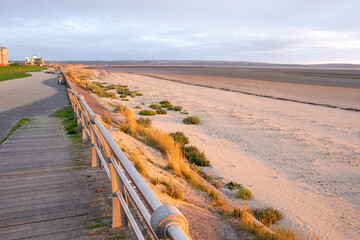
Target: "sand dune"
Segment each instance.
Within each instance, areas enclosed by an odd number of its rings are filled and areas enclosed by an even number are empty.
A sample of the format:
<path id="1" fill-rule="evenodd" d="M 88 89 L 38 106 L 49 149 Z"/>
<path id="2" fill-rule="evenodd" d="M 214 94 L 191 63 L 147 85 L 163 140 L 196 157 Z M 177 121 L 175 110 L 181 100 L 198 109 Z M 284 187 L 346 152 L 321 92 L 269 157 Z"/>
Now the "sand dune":
<path id="1" fill-rule="evenodd" d="M 195 86 L 127 73 L 99 71 L 103 81 L 126 84 L 143 92 L 145 96 L 129 100 L 126 104 L 133 107 L 143 102 L 146 106 L 166 99 L 177 105 L 183 106 L 190 114 L 200 116 L 202 123 L 196 126 L 189 126 L 182 123 L 183 115 L 177 112 L 169 111 L 167 115 L 154 116 L 153 126 L 170 132 L 182 131 L 189 136 L 191 142 L 205 152 L 213 166 L 204 170 L 218 176 L 241 183 L 250 189 L 254 194 L 255 198 L 249 202 L 252 207 L 270 205 L 282 211 L 286 217 L 279 223 L 297 229 L 307 234 L 315 234 L 324 239 L 360 239 L 360 119 L 360 113 L 357 112 L 265 98 L 221 90 Z M 303 90 L 300 85 L 291 90 L 301 95 Z M 274 82 L 272 88 L 277 88 Z M 336 102 L 336 97 L 331 100 Z"/>

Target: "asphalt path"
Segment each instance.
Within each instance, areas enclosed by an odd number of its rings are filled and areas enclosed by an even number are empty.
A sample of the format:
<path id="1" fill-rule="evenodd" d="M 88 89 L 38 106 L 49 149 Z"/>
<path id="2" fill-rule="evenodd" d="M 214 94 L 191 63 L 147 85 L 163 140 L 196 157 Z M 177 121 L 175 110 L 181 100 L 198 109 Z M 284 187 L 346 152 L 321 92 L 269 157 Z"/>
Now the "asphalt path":
<path id="1" fill-rule="evenodd" d="M 66 89 L 65 85 L 58 85 L 57 80 L 57 75 L 53 75 L 53 77 L 41 83 L 52 88 L 46 88 L 49 90 L 44 90 L 51 92 L 50 96 L 34 102 L 31 100 L 29 104 L 24 104 L 20 106 L 0 113 L 0 139 L 3 139 L 11 128 L 16 122 L 22 118 L 27 117 L 31 118 L 32 117 L 42 115 L 49 115 L 53 113 L 58 109 L 62 107 L 70 104 L 67 96 Z M 6 102 L 6 99 L 4 99 L 3 94 L 0 94 L 0 101 Z M 55 89 L 57 93 L 53 95 Z M 17 81 L 15 79 L 9 81 Z"/>

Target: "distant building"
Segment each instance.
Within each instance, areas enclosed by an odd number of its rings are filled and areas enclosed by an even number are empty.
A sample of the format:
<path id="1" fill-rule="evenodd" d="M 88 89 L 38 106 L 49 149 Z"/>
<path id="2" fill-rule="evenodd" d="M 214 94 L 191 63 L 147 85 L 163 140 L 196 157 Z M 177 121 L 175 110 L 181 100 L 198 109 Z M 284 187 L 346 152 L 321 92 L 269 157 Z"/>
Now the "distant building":
<path id="1" fill-rule="evenodd" d="M 31 65 L 44 66 L 45 64 L 45 62 L 44 57 L 38 58 L 37 55 L 33 55 L 33 57 L 32 58 L 26 57 L 25 63 L 29 65 Z"/>
<path id="2" fill-rule="evenodd" d="M 8 64 L 7 48 L 3 47 L 2 48 L 0 44 L 0 66 L 7 66 Z"/>

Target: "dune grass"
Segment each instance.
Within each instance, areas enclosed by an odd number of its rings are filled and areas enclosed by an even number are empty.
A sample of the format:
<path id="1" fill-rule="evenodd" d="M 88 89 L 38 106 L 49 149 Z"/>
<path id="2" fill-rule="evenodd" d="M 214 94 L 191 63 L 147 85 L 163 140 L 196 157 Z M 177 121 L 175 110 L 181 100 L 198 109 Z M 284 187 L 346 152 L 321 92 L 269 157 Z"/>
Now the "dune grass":
<path id="1" fill-rule="evenodd" d="M 125 119 L 122 124 L 122 128 L 127 129 L 129 134 L 148 145 L 157 149 L 164 154 L 168 161 L 168 165 L 177 176 L 185 178 L 189 183 L 195 186 L 199 186 L 203 190 L 208 193 L 210 193 L 209 187 L 200 181 L 197 176 L 195 176 L 191 170 L 189 163 L 186 162 L 183 156 L 181 149 L 181 144 L 175 141 L 173 137 L 161 130 L 150 127 L 146 128 L 141 124 L 137 123 L 133 110 L 122 105 L 117 108 L 119 113 L 123 115 Z"/>
<path id="2" fill-rule="evenodd" d="M 184 123 L 189 125 L 190 124 L 196 125 L 200 123 L 200 118 L 196 116 L 190 116 L 183 119 L 183 121 Z"/>
<path id="3" fill-rule="evenodd" d="M 139 115 L 152 116 L 156 115 L 158 113 L 156 111 L 148 109 L 143 109 L 145 110 L 141 110 L 139 113 Z"/>
<path id="4" fill-rule="evenodd" d="M 238 191 L 236 195 L 237 197 L 242 199 L 245 200 L 249 200 L 253 198 L 253 196 L 252 192 L 248 189 L 242 186 Z"/>
<path id="5" fill-rule="evenodd" d="M 264 225 L 268 226 L 275 223 L 282 218 L 283 215 L 282 215 L 280 211 L 275 209 L 272 207 L 265 207 L 267 208 L 255 209 L 253 212 L 254 217 L 264 224 Z"/>

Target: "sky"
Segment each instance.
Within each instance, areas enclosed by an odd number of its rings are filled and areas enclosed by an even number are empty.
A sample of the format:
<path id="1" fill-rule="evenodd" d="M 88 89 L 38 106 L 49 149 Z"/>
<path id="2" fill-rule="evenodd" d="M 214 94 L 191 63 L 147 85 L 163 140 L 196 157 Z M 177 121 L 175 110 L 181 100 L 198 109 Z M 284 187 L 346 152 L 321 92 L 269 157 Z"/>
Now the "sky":
<path id="1" fill-rule="evenodd" d="M 8 49 L 8 60 L 22 60 L 33 55 L 44 56 L 46 60 L 205 60 L 242 61 L 278 63 L 360 63 L 360 0 L 205 0 L 54 0 L 0 0 L 0 44 Z"/>

